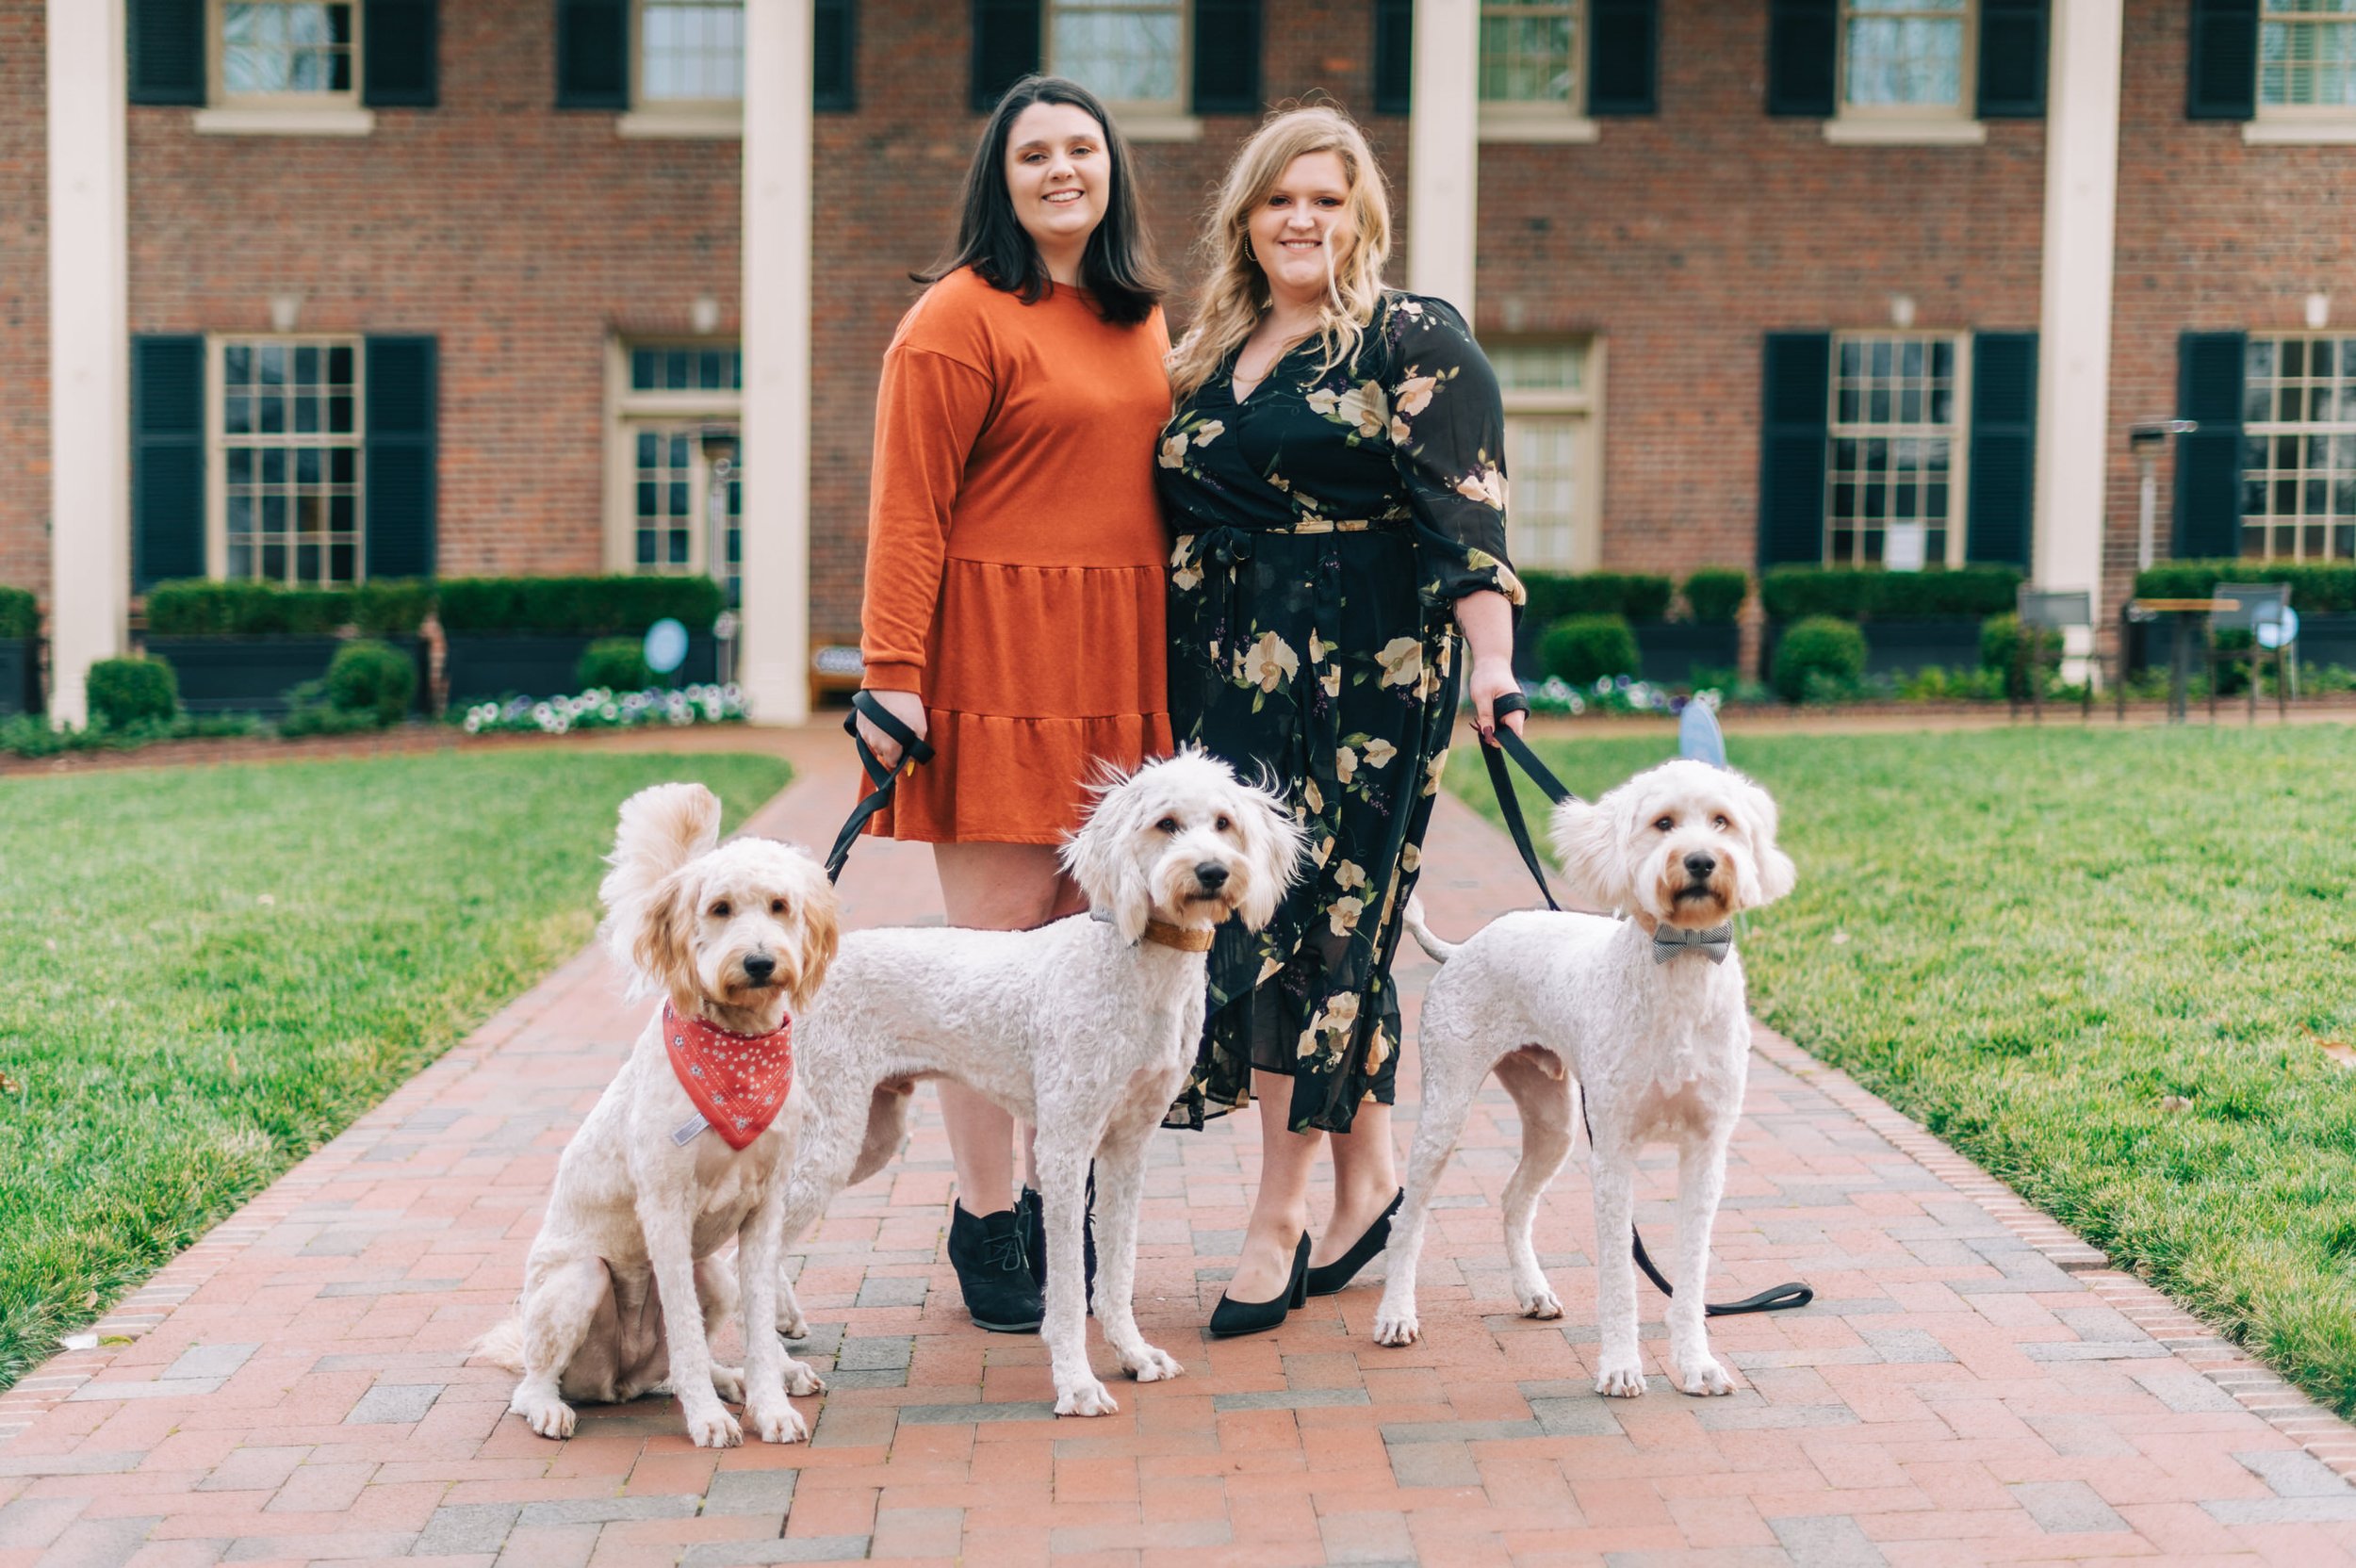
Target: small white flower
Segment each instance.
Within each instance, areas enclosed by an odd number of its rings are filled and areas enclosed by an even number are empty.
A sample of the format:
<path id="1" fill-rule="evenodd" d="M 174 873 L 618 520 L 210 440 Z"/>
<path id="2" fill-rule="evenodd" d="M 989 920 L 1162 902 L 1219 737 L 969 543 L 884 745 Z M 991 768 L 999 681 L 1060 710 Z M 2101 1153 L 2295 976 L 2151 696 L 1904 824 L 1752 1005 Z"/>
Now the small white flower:
<path id="1" fill-rule="evenodd" d="M 1175 469 L 1182 467 L 1187 442 L 1186 437 L 1183 433 L 1168 437 L 1161 443 L 1158 459 L 1159 466 Z"/>
<path id="2" fill-rule="evenodd" d="M 1274 956 L 1266 956 L 1255 985 L 1264 984 L 1281 972 L 1283 967 L 1282 961 Z"/>
<path id="3" fill-rule="evenodd" d="M 1426 782 L 1420 793 L 1424 796 L 1432 796 L 1437 793 L 1448 754 L 1444 750 L 1432 758 L 1428 764 Z"/>
<path id="4" fill-rule="evenodd" d="M 1339 697 L 1342 671 L 1338 664 L 1329 664 L 1320 678 L 1320 683 L 1327 696 L 1332 697 Z"/>
<path id="5" fill-rule="evenodd" d="M 1507 506 L 1507 494 L 1504 477 L 1494 463 L 1489 463 L 1477 472 L 1467 474 L 1455 484 L 1456 491 L 1467 498 L 1477 500 L 1501 511 Z"/>
<path id="6" fill-rule="evenodd" d="M 1270 631 L 1263 634 L 1241 657 L 1241 676 L 1245 684 L 1257 685 L 1264 693 L 1273 693 L 1292 678 L 1299 667 L 1298 655 L 1277 633 Z"/>
<path id="7" fill-rule="evenodd" d="M 1313 664 L 1323 662 L 1332 645 L 1324 643 L 1313 629 L 1308 640 L 1308 647 L 1309 657 Z"/>
<path id="8" fill-rule="evenodd" d="M 1420 414 L 1429 404 L 1439 379 L 1435 376 L 1415 374 L 1417 367 L 1410 366 L 1408 377 L 1393 390 L 1399 413 L 1411 416 Z"/>
<path id="9" fill-rule="evenodd" d="M 1402 847 L 1400 862 L 1402 870 L 1411 874 L 1417 872 L 1420 864 L 1420 847 L 1411 841 Z"/>
<path id="10" fill-rule="evenodd" d="M 1417 682 L 1423 672 L 1423 653 L 1421 642 L 1411 635 L 1392 639 L 1376 656 L 1383 671 L 1381 684 L 1384 686 L 1411 686 Z"/>
<path id="11" fill-rule="evenodd" d="M 1388 433 L 1393 443 L 1399 446 L 1408 446 L 1412 436 L 1411 429 L 1404 420 L 1395 416 L 1389 421 Z"/>
<path id="12" fill-rule="evenodd" d="M 1213 419 L 1204 422 L 1196 432 L 1192 443 L 1198 447 L 1204 447 L 1225 433 L 1226 428 L 1221 420 Z"/>
<path id="13" fill-rule="evenodd" d="M 1365 908 L 1365 901 L 1353 896 L 1345 896 L 1335 901 L 1330 911 L 1330 926 L 1334 935 L 1349 935 L 1354 930 Z"/>
<path id="14" fill-rule="evenodd" d="M 1314 776 L 1303 779 L 1303 798 L 1311 811 L 1321 814 L 1324 808 L 1324 801 L 1321 792 Z"/>
<path id="15" fill-rule="evenodd" d="M 1352 779 L 1359 761 L 1357 754 L 1350 746 L 1340 746 L 1335 752 L 1335 769 L 1338 781 L 1346 785 Z"/>
<path id="16" fill-rule="evenodd" d="M 1398 747 L 1387 740 L 1378 738 L 1367 743 L 1364 750 L 1363 760 L 1367 766 L 1378 769 L 1387 766 L 1398 755 Z"/>
<path id="17" fill-rule="evenodd" d="M 1344 859 L 1335 870 L 1333 879 L 1336 887 L 1346 891 L 1354 888 L 1366 886 L 1368 882 L 1367 874 L 1363 868 L 1353 861 Z"/>

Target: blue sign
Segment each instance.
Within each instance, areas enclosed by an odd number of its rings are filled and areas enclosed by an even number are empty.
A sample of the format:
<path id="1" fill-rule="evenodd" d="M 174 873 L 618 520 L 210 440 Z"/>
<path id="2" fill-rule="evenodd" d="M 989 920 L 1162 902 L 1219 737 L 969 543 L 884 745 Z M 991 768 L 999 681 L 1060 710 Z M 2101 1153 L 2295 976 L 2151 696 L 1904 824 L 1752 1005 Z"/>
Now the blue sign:
<path id="1" fill-rule="evenodd" d="M 2269 651 L 2285 647 L 2297 639 L 2299 620 L 2296 611 L 2285 605 L 2257 620 L 2254 629 L 2254 638 L 2260 646 Z"/>
<path id="2" fill-rule="evenodd" d="M 653 623 L 646 633 L 643 651 L 646 663 L 655 674 L 668 674 L 678 669 L 686 656 L 689 639 L 685 628 L 678 619 L 665 617 Z"/>

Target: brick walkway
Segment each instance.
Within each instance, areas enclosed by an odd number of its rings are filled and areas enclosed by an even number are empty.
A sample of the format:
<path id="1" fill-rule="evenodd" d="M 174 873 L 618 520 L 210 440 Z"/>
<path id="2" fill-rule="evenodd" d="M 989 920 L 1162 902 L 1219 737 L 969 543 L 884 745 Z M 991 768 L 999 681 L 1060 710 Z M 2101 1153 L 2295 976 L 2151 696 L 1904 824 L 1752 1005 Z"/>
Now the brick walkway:
<path id="1" fill-rule="evenodd" d="M 1198 1332 L 1232 1261 L 1257 1151 L 1241 1121 L 1155 1141 L 1139 1271 L 1139 1321 L 1188 1365 L 1179 1381 L 1139 1388 L 1112 1376 L 1120 1415 L 1056 1422 L 1037 1339 L 987 1335 L 965 1325 L 939 1243 L 951 1176 L 929 1095 L 907 1158 L 837 1203 L 800 1276 L 831 1380 L 810 1446 L 690 1449 L 669 1400 L 583 1411 L 579 1436 L 559 1446 L 503 1415 L 507 1375 L 466 1361 L 465 1346 L 509 1305 L 560 1148 L 636 1031 L 601 960 L 583 955 L 515 1004 L 184 1255 L 100 1326 L 100 1350 L 61 1355 L 0 1400 L 0 1568 L 368 1560 L 457 1564 L 752 1563 L 841 1560 L 1315 1562 L 1929 1564 L 2054 1560 L 2356 1563 L 2356 1435 L 1841 1076 L 1763 1030 L 1717 1240 L 1719 1295 L 1805 1277 L 1820 1293 L 1810 1310 L 1720 1322 L 1715 1345 L 1744 1383 L 1729 1399 L 1596 1397 L 1584 1182 L 1567 1173 L 1540 1215 L 1540 1243 L 1569 1316 L 1552 1325 L 1513 1316 L 1495 1203 L 1513 1157 L 1510 1102 L 1494 1089 L 1469 1125 L 1426 1251 L 1423 1344 L 1392 1351 L 1369 1340 L 1373 1288 L 1312 1302 L 1275 1335 L 1209 1344 Z M 1510 849 L 1452 804 L 1436 820 L 1424 889 L 1438 928 L 1457 933 L 1527 899 Z M 859 924 L 939 918 L 925 854 L 867 843 L 845 877 L 850 919 Z M 851 787 L 831 734 L 782 738 L 806 777 L 758 819 L 761 829 L 823 843 Z M 1662 1151 L 1639 1216 L 1665 1241 L 1672 1174 Z"/>

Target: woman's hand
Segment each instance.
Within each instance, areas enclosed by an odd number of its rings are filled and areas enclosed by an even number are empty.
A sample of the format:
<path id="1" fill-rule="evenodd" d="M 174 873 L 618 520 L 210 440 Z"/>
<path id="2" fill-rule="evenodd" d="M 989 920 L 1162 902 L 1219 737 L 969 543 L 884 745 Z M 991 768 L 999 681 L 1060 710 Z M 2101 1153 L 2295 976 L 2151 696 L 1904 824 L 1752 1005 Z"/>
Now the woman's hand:
<path id="1" fill-rule="evenodd" d="M 892 691 L 870 691 L 869 694 L 921 740 L 927 737 L 926 714 L 922 698 L 915 693 Z M 859 737 L 888 769 L 897 770 L 903 756 L 903 747 L 862 714 L 856 719 Z"/>
<path id="2" fill-rule="evenodd" d="M 1472 666 L 1467 684 L 1475 708 L 1474 723 L 1485 743 L 1492 744 L 1496 724 L 1495 702 L 1501 695 L 1520 693 L 1520 685 L 1512 669 L 1512 606 L 1501 593 L 1485 590 L 1465 595 L 1455 602 L 1455 615 L 1471 651 Z M 1517 736 L 1523 732 L 1524 714 L 1515 712 L 1507 714 L 1505 723 Z"/>
<path id="3" fill-rule="evenodd" d="M 1497 698 L 1509 694 L 1519 694 L 1521 688 L 1508 657 L 1485 660 L 1475 658 L 1467 684 L 1475 708 L 1475 724 L 1485 743 L 1494 744 L 1493 734 L 1497 722 L 1494 710 Z M 1523 732 L 1525 715 L 1521 710 L 1507 713 L 1503 722 L 1516 736 Z"/>

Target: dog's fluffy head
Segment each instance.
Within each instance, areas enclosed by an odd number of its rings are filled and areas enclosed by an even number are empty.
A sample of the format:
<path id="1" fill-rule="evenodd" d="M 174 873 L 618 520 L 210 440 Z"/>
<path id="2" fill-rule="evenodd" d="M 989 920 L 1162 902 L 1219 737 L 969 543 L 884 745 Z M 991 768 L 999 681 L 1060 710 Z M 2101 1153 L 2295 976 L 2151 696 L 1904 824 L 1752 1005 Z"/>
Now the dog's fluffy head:
<path id="1" fill-rule="evenodd" d="M 1776 844 L 1778 810 L 1766 792 L 1742 774 L 1681 759 L 1637 775 L 1592 804 L 1570 801 L 1555 808 L 1553 839 L 1573 896 L 1595 907 L 1634 911 L 1677 927 L 1703 928 L 1722 923 L 1737 912 L 1770 903 L 1792 890 L 1796 868 Z"/>
<path id="2" fill-rule="evenodd" d="M 1095 907 L 1109 914 L 1124 940 L 1136 941 L 1151 918 L 1195 929 L 1215 926 L 1234 913 L 1254 931 L 1268 923 L 1298 871 L 1304 835 L 1271 791 L 1241 781 L 1226 763 L 1191 747 L 1101 784 L 1088 820 L 1062 850 L 1064 865 Z"/>
<path id="3" fill-rule="evenodd" d="M 755 838 L 718 842 L 720 802 L 701 784 L 673 783 L 645 789 L 623 803 L 615 844 L 600 894 L 609 910 L 604 932 L 610 950 L 634 975 L 633 994 L 662 989 L 683 1015 L 712 1007 L 767 1019 L 809 1004 L 835 955 L 840 938 L 835 895 L 821 868 L 808 855 L 782 843 Z"/>

